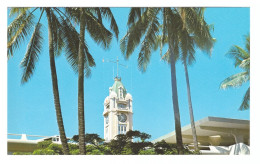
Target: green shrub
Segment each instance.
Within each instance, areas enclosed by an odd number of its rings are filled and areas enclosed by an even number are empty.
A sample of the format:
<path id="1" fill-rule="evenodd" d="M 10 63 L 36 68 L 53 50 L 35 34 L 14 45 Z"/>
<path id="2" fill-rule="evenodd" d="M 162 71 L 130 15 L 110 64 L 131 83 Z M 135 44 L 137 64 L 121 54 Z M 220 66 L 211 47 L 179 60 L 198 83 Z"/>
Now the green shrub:
<path id="1" fill-rule="evenodd" d="M 126 147 L 128 146 L 124 147 L 122 153 L 121 151 L 121 155 L 133 155 L 134 154 L 130 147 Z"/>
<path id="2" fill-rule="evenodd" d="M 33 152 L 33 155 L 59 155 L 59 154 L 54 152 L 53 150 L 47 148 L 45 149 L 38 149 Z"/>
<path id="3" fill-rule="evenodd" d="M 80 154 L 79 149 L 74 149 L 70 151 L 70 154 L 73 155 L 79 155 Z"/>
<path id="4" fill-rule="evenodd" d="M 48 148 L 48 149 L 52 150 L 56 153 L 62 155 L 64 154 L 62 149 L 62 145 L 58 144 L 55 144 L 53 143 L 49 145 Z"/>
<path id="5" fill-rule="evenodd" d="M 79 146 L 77 144 L 73 144 L 69 143 L 68 144 L 70 150 L 74 150 L 79 149 Z"/>
<path id="6" fill-rule="evenodd" d="M 14 152 L 13 155 L 32 155 L 32 153 L 30 152 Z"/>
<path id="7" fill-rule="evenodd" d="M 87 155 L 103 155 L 105 154 L 98 149 L 94 149 L 90 152 L 87 152 Z"/>
<path id="8" fill-rule="evenodd" d="M 47 148 L 51 143 L 52 145 L 52 141 L 51 140 L 47 140 L 45 141 L 39 142 L 37 145 L 37 146 L 39 149 L 43 149 Z"/>
<path id="9" fill-rule="evenodd" d="M 97 146 L 91 145 L 86 145 L 86 152 L 88 153 L 89 152 L 90 153 L 97 148 L 95 147 Z"/>
<path id="10" fill-rule="evenodd" d="M 152 149 L 148 149 L 146 150 L 140 150 L 138 154 L 141 155 L 154 155 L 157 153 Z"/>
<path id="11" fill-rule="evenodd" d="M 106 145 L 99 145 L 97 148 L 105 155 L 112 155 L 111 149 Z"/>

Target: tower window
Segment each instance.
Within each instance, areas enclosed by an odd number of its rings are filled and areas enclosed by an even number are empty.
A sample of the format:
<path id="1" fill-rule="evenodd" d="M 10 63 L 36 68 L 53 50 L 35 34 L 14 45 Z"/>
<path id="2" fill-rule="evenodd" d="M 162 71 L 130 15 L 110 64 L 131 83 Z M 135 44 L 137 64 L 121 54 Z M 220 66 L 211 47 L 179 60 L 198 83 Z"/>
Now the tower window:
<path id="1" fill-rule="evenodd" d="M 115 99 L 114 97 L 113 99 L 113 103 L 114 105 L 113 105 L 115 109 Z"/>
<path id="2" fill-rule="evenodd" d="M 128 101 L 129 106 L 129 110 L 131 108 L 130 104 L 130 100 L 128 100 L 129 102 Z"/>
<path id="3" fill-rule="evenodd" d="M 105 130 L 105 140 L 108 140 L 108 127 L 106 127 Z"/>
<path id="4" fill-rule="evenodd" d="M 126 125 L 122 124 L 119 124 L 118 127 L 118 134 L 126 134 Z"/>
<path id="5" fill-rule="evenodd" d="M 119 89 L 119 98 L 122 99 L 123 99 L 123 88 L 121 86 Z"/>
<path id="6" fill-rule="evenodd" d="M 125 109 L 126 107 L 126 105 L 124 104 L 120 104 L 119 102 L 118 107 L 120 109 Z"/>
<path id="7" fill-rule="evenodd" d="M 107 125 L 109 122 L 109 117 L 108 116 L 109 115 L 105 116 L 105 121 Z"/>

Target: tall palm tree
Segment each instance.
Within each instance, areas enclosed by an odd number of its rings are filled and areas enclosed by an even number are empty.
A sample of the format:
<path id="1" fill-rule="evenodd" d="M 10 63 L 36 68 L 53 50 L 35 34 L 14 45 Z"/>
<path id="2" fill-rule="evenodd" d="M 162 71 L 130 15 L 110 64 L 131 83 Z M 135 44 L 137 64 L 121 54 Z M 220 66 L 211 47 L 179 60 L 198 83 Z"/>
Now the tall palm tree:
<path id="1" fill-rule="evenodd" d="M 44 13 L 46 14 L 48 25 L 49 53 L 51 74 L 55 107 L 58 126 L 62 145 L 64 154 L 69 154 L 69 150 L 63 122 L 60 102 L 56 69 L 55 62 L 55 56 L 60 55 L 63 47 L 65 48 L 68 61 L 69 61 L 75 70 L 77 70 L 77 66 L 76 64 L 78 43 L 79 41 L 77 33 L 74 28 L 67 19 L 64 19 L 61 14 L 61 10 L 58 8 L 41 8 L 37 7 L 35 8 L 11 8 L 10 12 L 10 16 L 18 15 L 14 20 L 8 27 L 8 43 L 7 47 L 8 49 L 7 53 L 8 59 L 13 56 L 14 52 L 30 33 L 30 31 L 34 26 L 34 30 L 28 45 L 27 50 L 23 59 L 21 63 L 21 67 L 23 68 L 22 83 L 28 82 L 33 73 L 35 69 L 35 65 L 38 60 L 39 55 L 41 51 L 43 38 L 41 32 L 42 28 L 41 19 Z M 33 13 L 37 10 L 41 11 L 40 12 L 40 16 L 36 24 L 34 22 L 35 17 Z"/>
<path id="2" fill-rule="evenodd" d="M 79 124 L 78 122 L 79 130 L 79 144 L 80 154 L 84 155 L 86 154 L 85 143 L 85 129 L 84 106 L 84 54 L 85 36 L 85 30 L 87 30 L 92 38 L 105 49 L 109 48 L 111 41 L 112 37 L 112 33 L 106 29 L 102 22 L 102 18 L 108 18 L 110 21 L 110 27 L 118 39 L 118 33 L 119 33 L 117 25 L 112 13 L 109 8 L 67 8 L 66 12 L 71 18 L 80 24 L 80 36 L 79 34 L 80 39 L 78 55 L 78 116 Z"/>
<path id="3" fill-rule="evenodd" d="M 191 65 L 195 60 L 195 55 L 194 57 L 195 51 L 194 47 L 195 45 L 202 50 L 207 52 L 207 54 L 211 54 L 211 49 L 215 40 L 212 38 L 209 32 L 209 28 L 206 27 L 200 31 L 206 34 L 202 37 L 206 37 L 203 39 L 195 39 L 186 32 L 185 32 L 182 34 L 181 35 L 180 43 L 181 55 L 182 56 L 181 59 L 184 66 L 184 70 L 185 74 L 187 91 L 188 100 L 189 108 L 190 119 L 192 132 L 194 147 L 197 152 L 199 150 L 198 146 L 198 142 L 197 137 L 195 125 L 194 118 L 192 103 L 191 97 L 190 84 L 189 80 L 188 69 L 187 65 Z"/>
<path id="4" fill-rule="evenodd" d="M 179 46 L 180 50 L 181 60 L 184 66 L 185 75 L 186 81 L 187 92 L 189 108 L 190 119 L 192 132 L 194 146 L 195 150 L 199 150 L 198 146 L 198 142 L 196 132 L 193 110 L 191 96 L 190 85 L 187 65 L 192 65 L 195 61 L 195 46 L 202 50 L 203 51 L 207 53 L 205 54 L 211 55 L 211 50 L 213 47 L 215 40 L 212 36 L 211 37 L 210 30 L 214 27 L 211 25 L 207 25 L 207 24 L 204 19 L 204 12 L 205 8 L 201 8 L 197 10 L 198 15 L 197 20 L 193 21 L 199 23 L 191 24 L 197 29 L 201 29 L 199 35 L 197 36 L 192 35 L 194 34 L 189 34 L 189 33 L 186 27 L 184 26 L 188 26 L 185 24 L 179 34 Z M 181 16 L 184 21 L 182 22 L 187 22 L 185 21 L 189 16 L 188 14 L 190 9 L 188 8 L 181 8 L 180 10 Z M 169 54 L 170 53 L 166 53 L 162 58 L 162 59 L 167 61 Z M 160 41 L 160 37 L 158 40 Z"/>
<path id="5" fill-rule="evenodd" d="M 234 88 L 239 87 L 243 84 L 250 81 L 250 37 L 249 33 L 246 37 L 246 42 L 245 49 L 242 48 L 236 45 L 232 46 L 229 51 L 228 50 L 227 56 L 234 60 L 234 64 L 236 68 L 238 66 L 245 71 L 235 74 L 227 78 L 223 81 L 222 82 L 220 86 L 221 89 L 224 89 L 232 87 Z M 245 94 L 242 102 L 239 108 L 239 110 L 248 110 L 250 107 L 250 88 L 249 86 Z"/>
<path id="6" fill-rule="evenodd" d="M 121 48 L 122 52 L 127 59 L 129 58 L 133 51 L 139 44 L 141 41 L 141 49 L 138 56 L 138 66 L 141 71 L 145 72 L 148 64 L 150 60 L 151 53 L 155 48 L 153 47 L 158 47 L 158 39 L 161 34 L 161 44 L 168 44 L 168 51 L 165 53 L 168 54 L 168 60 L 171 67 L 172 96 L 175 124 L 176 140 L 178 149 L 180 154 L 184 153 L 183 152 L 183 144 L 182 139 L 180 118 L 178 100 L 177 88 L 176 71 L 175 64 L 179 57 L 180 51 L 179 46 L 181 42 L 179 38 L 183 35 L 183 31 L 198 38 L 202 38 L 202 36 L 206 34 L 201 32 L 203 23 L 205 23 L 204 19 L 202 19 L 201 8 L 132 8 L 129 14 L 128 25 L 129 29 L 127 33 L 121 40 Z M 161 17 L 161 21 L 159 21 L 159 16 Z"/>

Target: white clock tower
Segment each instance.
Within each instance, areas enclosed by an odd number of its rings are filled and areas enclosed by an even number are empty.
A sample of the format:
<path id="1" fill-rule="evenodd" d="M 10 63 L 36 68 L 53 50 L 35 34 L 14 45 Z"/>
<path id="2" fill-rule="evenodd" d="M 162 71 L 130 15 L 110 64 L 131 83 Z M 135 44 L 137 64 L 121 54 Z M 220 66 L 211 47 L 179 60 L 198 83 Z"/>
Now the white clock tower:
<path id="1" fill-rule="evenodd" d="M 104 137 L 105 141 L 109 141 L 116 138 L 114 137 L 119 134 L 124 134 L 128 131 L 133 129 L 133 123 L 132 118 L 133 114 L 132 107 L 132 98 L 131 94 L 127 93 L 127 92 L 121 81 L 121 78 L 117 77 L 116 76 L 113 86 L 109 88 L 109 96 L 106 97 L 104 103 L 104 110 L 103 114 L 104 118 Z"/>

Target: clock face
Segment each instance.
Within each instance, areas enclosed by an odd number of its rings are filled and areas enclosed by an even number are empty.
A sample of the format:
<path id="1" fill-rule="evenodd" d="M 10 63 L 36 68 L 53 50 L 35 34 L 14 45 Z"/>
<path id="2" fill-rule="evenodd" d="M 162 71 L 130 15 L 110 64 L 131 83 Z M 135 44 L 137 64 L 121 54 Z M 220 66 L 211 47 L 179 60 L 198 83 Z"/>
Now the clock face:
<path id="1" fill-rule="evenodd" d="M 125 122 L 127 120 L 127 116 L 126 115 L 122 113 L 123 114 L 118 115 L 118 120 L 121 122 Z"/>

